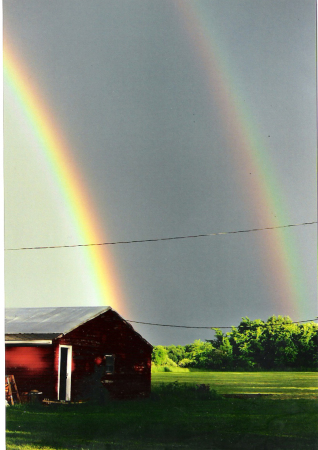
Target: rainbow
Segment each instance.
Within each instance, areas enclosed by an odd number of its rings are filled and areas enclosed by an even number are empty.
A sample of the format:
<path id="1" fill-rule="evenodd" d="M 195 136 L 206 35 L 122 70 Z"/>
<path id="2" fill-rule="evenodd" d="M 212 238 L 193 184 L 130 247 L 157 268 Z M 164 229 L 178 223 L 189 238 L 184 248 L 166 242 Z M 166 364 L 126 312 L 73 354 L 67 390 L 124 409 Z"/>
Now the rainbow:
<path id="1" fill-rule="evenodd" d="M 274 165 L 270 159 L 263 139 L 257 129 L 252 116 L 240 95 L 240 91 L 235 85 L 235 79 L 231 77 L 231 69 L 227 64 L 221 48 L 211 32 L 211 26 L 206 22 L 204 11 L 200 9 L 200 3 L 189 0 L 174 0 L 182 29 L 196 51 L 195 55 L 201 75 L 205 80 L 207 91 L 213 101 L 217 103 L 232 153 L 234 163 L 247 167 L 255 175 L 241 181 L 242 189 L 255 207 L 257 226 L 277 226 L 290 223 L 287 207 Z M 105 234 L 100 225 L 95 208 L 73 159 L 70 150 L 43 99 L 38 89 L 31 82 L 25 66 L 4 41 L 4 80 L 14 94 L 33 133 L 40 144 L 50 172 L 68 206 L 72 222 L 81 243 L 97 243 L 105 241 Z M 295 317 L 305 314 L 306 286 L 306 277 L 295 262 L 300 258 L 295 244 L 284 230 L 272 230 L 262 236 L 268 245 L 262 245 L 264 273 L 269 273 L 271 282 L 275 285 L 277 295 L 274 300 L 277 306 L 291 309 Z M 105 247 L 85 247 L 89 275 L 96 290 L 96 302 L 113 306 L 123 314 L 124 302 L 119 288 L 120 284 L 111 255 Z"/>
<path id="2" fill-rule="evenodd" d="M 232 155 L 234 164 L 238 167 L 246 166 L 253 175 L 248 181 L 246 176 L 240 181 L 243 191 L 253 204 L 257 225 L 268 226 L 276 226 L 291 223 L 283 196 L 282 186 L 278 182 L 278 177 L 275 173 L 275 166 L 271 161 L 263 138 L 259 133 L 252 116 L 240 94 L 240 89 L 235 86 L 235 78 L 231 77 L 232 69 L 226 61 L 224 52 L 212 33 L 211 25 L 206 22 L 206 16 L 200 8 L 200 3 L 189 0 L 174 0 L 178 17 L 181 21 L 181 27 L 195 52 L 196 62 L 206 83 L 207 93 L 213 101 L 217 103 L 226 133 L 229 147 L 233 150 Z M 262 245 L 264 273 L 270 273 L 271 282 L 275 284 L 276 298 L 272 299 L 277 306 L 290 313 L 291 309 L 296 318 L 301 314 L 306 314 L 305 308 L 307 295 L 306 288 L 306 276 L 299 269 L 295 263 L 300 257 L 290 236 L 282 230 L 273 230 L 270 235 L 262 235 L 263 240 L 267 239 L 267 245 Z"/>
<path id="3" fill-rule="evenodd" d="M 105 232 L 101 229 L 94 205 L 83 183 L 83 178 L 78 170 L 60 130 L 47 107 L 40 92 L 30 80 L 32 79 L 21 59 L 16 57 L 16 53 L 9 47 L 8 42 L 4 41 L 3 60 L 4 81 L 13 94 L 26 121 L 35 138 L 39 144 L 48 168 L 54 182 L 67 206 L 74 230 L 78 236 L 79 242 L 84 244 L 105 242 Z M 93 284 L 95 294 L 94 298 L 89 300 L 94 304 L 113 306 L 119 313 L 126 314 L 123 296 L 120 290 L 120 285 L 112 256 L 106 247 L 84 247 L 87 270 L 86 278 Z"/>

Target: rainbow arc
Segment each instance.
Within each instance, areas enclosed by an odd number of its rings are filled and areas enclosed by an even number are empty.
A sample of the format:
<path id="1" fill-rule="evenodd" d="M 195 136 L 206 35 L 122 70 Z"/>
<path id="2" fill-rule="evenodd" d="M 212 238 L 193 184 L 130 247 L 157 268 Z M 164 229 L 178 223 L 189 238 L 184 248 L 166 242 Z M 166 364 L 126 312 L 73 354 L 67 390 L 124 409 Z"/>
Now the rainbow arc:
<path id="1" fill-rule="evenodd" d="M 257 224 L 276 227 L 268 242 L 268 246 L 262 245 L 263 254 L 264 274 L 268 273 L 278 292 L 282 292 L 283 296 L 280 300 L 282 306 L 287 304 L 292 306 L 296 317 L 305 309 L 306 301 L 306 276 L 295 262 L 300 259 L 295 242 L 283 231 L 279 229 L 279 225 L 291 223 L 282 187 L 275 172 L 275 167 L 269 156 L 269 152 L 247 107 L 240 94 L 240 90 L 235 85 L 235 77 L 231 76 L 232 72 L 211 29 L 211 25 L 206 22 L 204 10 L 200 8 L 200 3 L 192 0 L 174 0 L 186 38 L 195 49 L 196 65 L 203 76 L 206 84 L 206 91 L 212 102 L 216 102 L 223 122 L 223 126 L 227 139 L 227 143 L 232 152 L 234 171 L 236 166 L 247 167 L 254 175 L 247 182 L 246 178 L 239 180 L 240 185 L 253 207 Z"/>
<path id="2" fill-rule="evenodd" d="M 83 179 L 73 159 L 68 145 L 63 137 L 59 128 L 39 91 L 29 80 L 32 80 L 21 59 L 17 59 L 13 51 L 5 40 L 4 44 L 3 57 L 4 81 L 13 94 L 28 125 L 39 145 L 51 175 L 67 207 L 72 224 L 80 242 L 84 244 L 92 242 L 98 242 L 105 239 L 105 234 L 101 228 L 93 203 L 83 183 Z M 93 247 L 88 247 L 84 249 L 88 274 L 95 289 L 96 295 L 94 299 L 89 299 L 92 303 L 111 306 L 123 313 L 125 304 L 120 288 L 120 284 L 111 253 L 103 248 Z"/>
<path id="3" fill-rule="evenodd" d="M 306 293 L 306 275 L 300 272 L 297 264 L 298 252 L 295 243 L 282 230 L 278 229 L 280 225 L 291 223 L 281 187 L 274 172 L 274 166 L 270 159 L 263 139 L 258 132 L 251 115 L 240 97 L 240 91 L 236 88 L 217 42 L 204 18 L 204 12 L 199 10 L 199 3 L 189 0 L 174 0 L 186 39 L 195 47 L 197 62 L 206 84 L 207 95 L 217 103 L 226 133 L 228 145 L 232 150 L 234 168 L 236 163 L 247 166 L 256 175 L 248 181 L 240 180 L 243 188 L 258 215 L 256 227 L 260 224 L 276 228 L 271 235 L 267 247 L 263 245 L 264 257 L 264 273 L 270 273 L 271 279 L 283 296 L 280 303 L 292 305 L 296 318 L 305 307 Z M 14 94 L 29 125 L 41 146 L 46 162 L 67 205 L 80 242 L 85 244 L 105 242 L 106 238 L 87 190 L 83 185 L 82 177 L 72 158 L 70 149 L 39 92 L 31 82 L 25 66 L 5 41 L 4 46 L 4 80 Z M 113 306 L 121 312 L 126 305 L 120 290 L 120 283 L 111 254 L 105 247 L 89 246 L 84 249 L 92 281 L 96 287 L 97 297 L 94 301 Z M 279 221 L 275 216 L 275 212 L 279 212 Z"/>

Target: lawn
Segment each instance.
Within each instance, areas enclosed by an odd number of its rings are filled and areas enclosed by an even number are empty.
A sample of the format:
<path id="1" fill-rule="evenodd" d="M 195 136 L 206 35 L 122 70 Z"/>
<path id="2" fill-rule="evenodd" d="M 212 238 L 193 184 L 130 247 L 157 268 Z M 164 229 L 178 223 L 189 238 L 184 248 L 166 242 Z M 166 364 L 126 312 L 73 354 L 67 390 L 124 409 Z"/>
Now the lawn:
<path id="1" fill-rule="evenodd" d="M 254 394 L 256 393 L 278 395 L 281 397 L 289 397 L 298 398 L 314 397 L 318 398 L 318 372 L 192 372 L 176 373 L 163 372 L 152 374 L 152 384 L 155 386 L 160 383 L 167 383 L 175 381 L 182 383 L 208 384 L 220 394 Z"/>
<path id="2" fill-rule="evenodd" d="M 153 375 L 153 393 L 150 399 L 135 401 L 108 401 L 103 405 L 80 404 L 76 405 L 19 405 L 7 408 L 7 450 L 56 450 L 152 449 L 264 449 L 312 450 L 318 448 L 318 409 L 317 394 L 317 374 L 307 373 L 252 373 L 197 373 L 180 374 L 166 373 Z M 220 393 L 242 393 L 267 391 L 266 383 L 270 384 L 270 389 L 275 389 L 275 396 L 255 398 L 226 398 L 205 391 L 201 393 L 192 389 L 190 383 L 203 384 L 211 384 Z M 295 387 L 297 391 L 296 398 L 287 398 L 295 391 Z"/>

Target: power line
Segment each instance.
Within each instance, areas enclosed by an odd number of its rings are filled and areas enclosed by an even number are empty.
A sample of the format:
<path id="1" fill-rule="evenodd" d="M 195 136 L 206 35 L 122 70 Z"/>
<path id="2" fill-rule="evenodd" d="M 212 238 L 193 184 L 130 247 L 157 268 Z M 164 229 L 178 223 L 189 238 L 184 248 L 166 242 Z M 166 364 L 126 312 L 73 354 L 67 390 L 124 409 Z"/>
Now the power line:
<path id="1" fill-rule="evenodd" d="M 167 327 L 193 329 L 209 329 L 218 328 L 227 329 L 231 329 L 234 327 L 230 326 L 194 326 L 178 325 L 164 324 L 152 323 L 136 321 L 125 319 L 126 322 L 147 325 L 165 327 Z M 264 326 L 265 327 L 269 325 L 273 326 L 277 326 L 302 323 L 311 322 L 315 320 L 318 320 L 318 316 L 317 318 L 301 321 L 287 322 L 276 324 L 272 324 L 272 325 L 267 323 L 259 324 L 252 324 L 257 326 L 259 326 L 257 327 Z"/>
<path id="2" fill-rule="evenodd" d="M 151 239 L 135 240 L 126 241 L 106 242 L 101 243 L 79 244 L 68 245 L 50 246 L 26 247 L 5 249 L 5 251 L 32 250 L 56 249 L 61 248 L 68 248 L 83 247 L 98 246 L 141 243 L 153 242 L 174 240 L 216 236 L 234 234 L 254 232 L 261 231 L 295 227 L 316 224 L 317 220 L 312 222 L 306 222 L 302 223 L 285 225 L 270 227 L 259 228 L 244 230 L 231 231 L 203 234 L 182 236 L 178 236 L 162 238 Z"/>

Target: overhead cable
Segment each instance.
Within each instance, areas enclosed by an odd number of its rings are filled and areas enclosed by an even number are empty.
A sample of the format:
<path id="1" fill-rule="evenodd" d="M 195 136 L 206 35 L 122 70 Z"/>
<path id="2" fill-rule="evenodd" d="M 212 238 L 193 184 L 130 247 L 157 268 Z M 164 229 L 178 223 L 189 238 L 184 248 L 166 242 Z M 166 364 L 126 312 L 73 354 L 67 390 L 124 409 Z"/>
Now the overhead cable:
<path id="1" fill-rule="evenodd" d="M 286 228 L 296 227 L 315 224 L 318 222 L 314 221 L 312 222 L 306 222 L 295 224 L 282 225 L 278 226 L 271 227 L 257 228 L 245 230 L 230 231 L 196 235 L 178 236 L 162 238 L 151 239 L 135 240 L 126 241 L 104 242 L 100 243 L 78 244 L 69 245 L 49 246 L 26 247 L 16 248 L 9 248 L 4 250 L 8 251 L 29 250 L 39 250 L 50 249 L 67 248 L 84 247 L 113 245 L 142 243 L 175 240 L 196 238 L 216 236 L 234 234 L 254 232 Z"/>
<path id="2" fill-rule="evenodd" d="M 217 328 L 228 329 L 232 329 L 233 327 L 234 326 L 194 326 L 178 325 L 164 324 L 152 323 L 136 321 L 125 319 L 126 322 L 154 326 L 167 327 L 193 329 L 210 329 Z M 298 324 L 302 323 L 311 322 L 315 320 L 318 320 L 318 317 L 317 318 L 301 321 L 285 322 L 277 324 L 264 323 L 262 324 L 251 324 L 254 326 L 260 327 L 265 326 L 263 327 L 270 326 L 277 326 L 294 324 Z"/>

